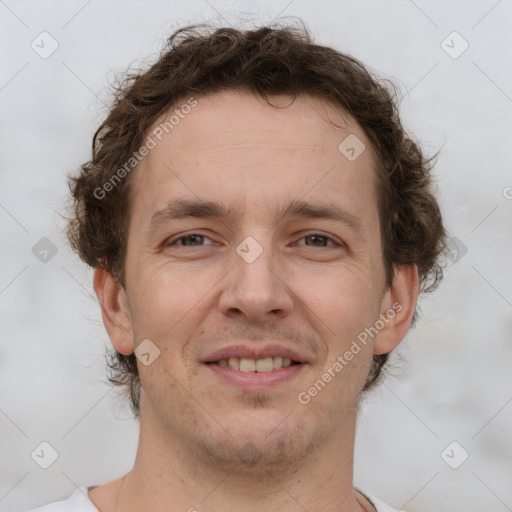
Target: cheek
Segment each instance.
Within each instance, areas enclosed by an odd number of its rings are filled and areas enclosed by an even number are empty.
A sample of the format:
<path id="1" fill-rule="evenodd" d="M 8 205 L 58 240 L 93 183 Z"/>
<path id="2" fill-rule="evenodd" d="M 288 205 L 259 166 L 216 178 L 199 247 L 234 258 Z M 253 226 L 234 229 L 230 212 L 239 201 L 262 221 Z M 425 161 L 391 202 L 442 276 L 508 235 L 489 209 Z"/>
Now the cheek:
<path id="1" fill-rule="evenodd" d="M 137 266 L 137 271 L 133 289 L 137 291 L 138 306 L 144 311 L 145 315 L 153 317 L 165 313 L 165 317 L 160 317 L 170 325 L 171 319 L 183 317 L 190 308 L 199 301 L 206 291 L 213 287 L 214 279 L 210 284 L 208 277 L 212 272 L 177 265 L 157 264 L 149 258 L 145 260 L 141 259 Z"/>
<path id="2" fill-rule="evenodd" d="M 132 310 L 132 321 L 137 342 L 143 339 L 148 338 L 154 341 L 160 349 L 162 356 L 169 368 L 178 368 L 180 359 L 175 356 L 180 353 L 184 359 L 188 341 L 213 306 L 211 299 L 222 276 L 221 273 L 203 269 L 194 269 L 176 266 L 172 268 L 168 265 L 157 266 L 141 262 L 137 278 L 133 283 L 133 289 L 137 291 Z"/>
<path id="3" fill-rule="evenodd" d="M 372 280 L 373 276 L 367 267 L 363 265 L 348 264 L 331 270 L 322 275 L 296 275 L 295 283 L 301 283 L 301 298 L 324 322 L 326 335 L 330 338 L 335 338 L 340 342 L 358 333 L 360 329 L 372 323 L 378 315 L 379 301 L 376 285 Z"/>
<path id="4" fill-rule="evenodd" d="M 379 313 L 379 301 L 374 287 L 364 273 L 348 272 L 332 276 L 324 282 L 323 293 L 314 293 L 317 301 L 315 312 L 320 320 L 314 320 L 325 347 L 324 357 L 318 366 L 314 382 L 318 382 L 321 389 L 325 382 L 326 389 L 317 403 L 318 408 L 326 408 L 335 416 L 341 414 L 343 410 L 354 406 L 367 378 L 373 354 L 373 338 L 364 337 L 366 328 L 373 325 Z"/>
<path id="5" fill-rule="evenodd" d="M 165 334 L 170 332 L 175 325 L 185 316 L 190 307 L 189 303 L 194 297 L 186 297 L 193 294 L 193 287 L 184 287 L 182 279 L 177 278 L 178 273 L 163 272 L 141 261 L 131 267 L 130 281 L 131 293 L 131 313 L 132 323 L 136 345 L 143 339 L 149 338 L 161 347 Z M 135 267 L 138 271 L 134 272 Z"/>

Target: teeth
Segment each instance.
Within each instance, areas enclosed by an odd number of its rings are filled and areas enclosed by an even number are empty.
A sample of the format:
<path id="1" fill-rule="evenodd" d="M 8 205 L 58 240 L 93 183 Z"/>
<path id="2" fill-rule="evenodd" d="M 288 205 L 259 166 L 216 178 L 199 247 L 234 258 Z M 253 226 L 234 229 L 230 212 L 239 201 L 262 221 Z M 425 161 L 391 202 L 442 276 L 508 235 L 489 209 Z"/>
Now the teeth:
<path id="1" fill-rule="evenodd" d="M 264 359 L 260 359 L 255 362 L 255 368 L 257 372 L 265 372 L 273 370 L 273 357 L 269 357 Z"/>
<path id="2" fill-rule="evenodd" d="M 254 372 L 256 369 L 256 361 L 252 359 L 241 358 L 239 363 L 239 367 L 240 371 L 245 372 Z"/>
<path id="3" fill-rule="evenodd" d="M 291 359 L 285 357 L 277 356 L 257 360 L 244 358 L 238 358 L 234 357 L 227 359 L 221 359 L 216 363 L 220 366 L 228 366 L 233 369 L 245 372 L 266 372 L 290 366 L 291 364 Z"/>

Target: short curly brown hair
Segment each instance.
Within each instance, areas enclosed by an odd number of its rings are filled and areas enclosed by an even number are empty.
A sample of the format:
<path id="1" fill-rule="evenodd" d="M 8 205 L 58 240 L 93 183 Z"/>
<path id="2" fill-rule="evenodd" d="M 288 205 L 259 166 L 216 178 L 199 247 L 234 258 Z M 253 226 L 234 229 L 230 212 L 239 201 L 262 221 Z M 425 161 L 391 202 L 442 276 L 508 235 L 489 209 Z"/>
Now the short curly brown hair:
<path id="1" fill-rule="evenodd" d="M 170 36 L 157 62 L 144 71 L 129 72 L 114 89 L 114 98 L 109 114 L 94 134 L 91 160 L 83 164 L 77 176 L 68 176 L 72 196 L 71 217 L 68 222 L 67 235 L 71 246 L 88 266 L 106 268 L 124 288 L 125 284 L 124 268 L 130 207 L 130 194 L 134 173 L 127 172 L 108 190 L 104 187 L 137 152 L 155 121 L 186 97 L 195 97 L 224 90 L 245 90 L 264 98 L 284 94 L 293 98 L 303 95 L 321 99 L 348 112 L 360 125 L 369 139 L 378 158 L 378 201 L 387 285 L 391 285 L 394 265 L 415 264 L 418 268 L 422 293 L 433 291 L 442 277 L 442 266 L 438 260 L 447 243 L 439 207 L 432 190 L 431 171 L 435 157 L 425 158 L 420 148 L 406 133 L 401 123 L 396 98 L 397 89 L 392 81 L 374 76 L 359 60 L 331 48 L 314 44 L 308 31 L 300 21 L 300 28 L 293 25 L 265 27 L 250 30 L 194 25 L 179 29 Z M 139 417 L 140 383 L 135 354 L 124 355 L 115 351 L 107 353 L 109 380 L 130 392 L 132 412 Z M 389 355 L 374 355 L 364 392 L 374 386 Z"/>

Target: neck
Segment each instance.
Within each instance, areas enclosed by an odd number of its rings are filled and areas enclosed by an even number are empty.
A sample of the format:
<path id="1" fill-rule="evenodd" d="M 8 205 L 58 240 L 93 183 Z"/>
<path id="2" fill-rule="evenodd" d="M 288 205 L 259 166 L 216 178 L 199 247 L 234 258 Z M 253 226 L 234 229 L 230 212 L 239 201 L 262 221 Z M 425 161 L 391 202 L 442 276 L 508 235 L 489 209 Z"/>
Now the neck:
<path id="1" fill-rule="evenodd" d="M 184 441 L 173 437 L 145 414 L 148 410 L 141 410 L 140 438 L 135 464 L 119 485 L 114 510 L 128 512 L 143 510 L 162 511 L 194 511 L 236 510 L 240 512 L 253 512 L 263 510 L 286 512 L 310 511 L 355 512 L 373 509 L 363 504 L 363 498 L 357 495 L 352 485 L 353 471 L 353 455 L 357 410 L 347 417 L 342 429 L 333 436 L 318 443 L 297 465 L 268 469 L 249 467 L 242 471 L 229 471 L 204 458 L 195 457 Z"/>

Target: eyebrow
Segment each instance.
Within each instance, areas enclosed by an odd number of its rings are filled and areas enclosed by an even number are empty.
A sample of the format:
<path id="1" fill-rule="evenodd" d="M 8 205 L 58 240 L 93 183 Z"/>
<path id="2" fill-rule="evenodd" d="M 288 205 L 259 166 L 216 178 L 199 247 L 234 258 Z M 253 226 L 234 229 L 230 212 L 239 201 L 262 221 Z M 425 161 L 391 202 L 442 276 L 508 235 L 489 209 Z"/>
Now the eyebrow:
<path id="1" fill-rule="evenodd" d="M 166 208 L 157 211 L 152 215 L 148 231 L 153 232 L 160 226 L 170 221 L 189 218 L 214 219 L 238 219 L 241 215 L 240 209 L 228 207 L 224 203 L 179 198 L 169 202 Z M 355 231 L 360 232 L 364 229 L 360 218 L 336 205 L 329 203 L 311 203 L 299 200 L 292 200 L 280 208 L 276 214 L 276 222 L 288 218 L 303 218 L 331 220 L 342 223 Z"/>

